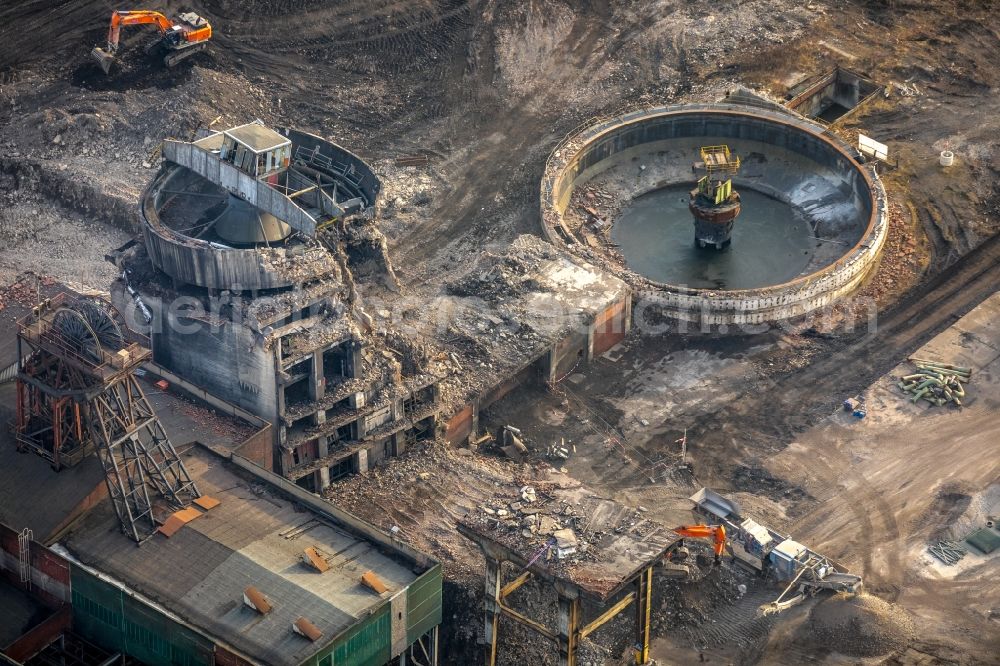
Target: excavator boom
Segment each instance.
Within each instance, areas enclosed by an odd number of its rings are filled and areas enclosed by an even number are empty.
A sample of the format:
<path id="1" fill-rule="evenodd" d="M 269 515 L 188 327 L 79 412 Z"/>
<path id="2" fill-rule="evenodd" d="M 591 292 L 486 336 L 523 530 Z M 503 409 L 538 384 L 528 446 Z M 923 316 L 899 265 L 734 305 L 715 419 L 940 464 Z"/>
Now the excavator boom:
<path id="1" fill-rule="evenodd" d="M 119 47 L 120 32 L 121 26 L 142 25 L 156 25 L 162 37 L 161 41 L 170 51 L 180 51 L 195 46 L 204 47 L 212 34 L 211 26 L 204 18 L 192 13 L 181 13 L 176 20 L 168 19 L 162 12 L 139 10 L 137 11 L 115 11 L 112 15 L 108 35 L 106 48 L 97 47 L 92 50 L 91 55 L 105 73 L 109 73 L 111 65 Z M 180 56 L 168 56 L 165 60 L 169 67 L 183 58 L 185 54 Z"/>
<path id="2" fill-rule="evenodd" d="M 172 25 L 171 21 L 161 13 L 153 11 L 115 11 L 112 15 L 107 42 L 107 51 L 114 53 L 118 49 L 120 34 L 120 27 L 133 25 L 156 24 L 162 34 L 171 29 Z"/>
<path id="3" fill-rule="evenodd" d="M 682 537 L 700 538 L 713 539 L 713 549 L 716 564 L 720 563 L 722 554 L 724 553 L 727 540 L 725 527 L 721 525 L 708 525 L 701 524 L 697 525 L 689 525 L 677 527 L 672 530 Z"/>

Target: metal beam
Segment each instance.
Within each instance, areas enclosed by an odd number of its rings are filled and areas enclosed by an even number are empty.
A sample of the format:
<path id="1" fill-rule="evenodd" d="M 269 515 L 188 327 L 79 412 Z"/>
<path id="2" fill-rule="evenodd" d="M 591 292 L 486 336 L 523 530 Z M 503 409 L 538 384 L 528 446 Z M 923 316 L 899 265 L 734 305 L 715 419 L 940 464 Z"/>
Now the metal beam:
<path id="1" fill-rule="evenodd" d="M 636 580 L 636 623 L 637 639 L 636 643 L 638 647 L 635 654 L 635 663 L 639 666 L 643 666 L 649 662 L 649 656 L 651 632 L 650 614 L 653 567 L 647 567 Z"/>
<path id="2" fill-rule="evenodd" d="M 501 613 L 522 624 L 534 630 L 544 636 L 554 641 L 558 642 L 559 639 L 556 633 L 552 631 L 543 625 L 498 602 L 497 606 Z"/>
<path id="3" fill-rule="evenodd" d="M 318 185 L 313 185 L 286 195 L 290 199 L 312 191 L 317 189 Z"/>
<path id="4" fill-rule="evenodd" d="M 628 594 L 598 617 L 580 629 L 579 636 L 581 639 L 586 637 L 601 626 L 614 617 L 635 600 L 637 593 L 634 591 Z"/>
<path id="5" fill-rule="evenodd" d="M 532 577 L 531 571 L 526 571 L 506 585 L 500 590 L 499 597 L 502 600 L 518 589 Z"/>
<path id="6" fill-rule="evenodd" d="M 485 652 L 485 666 L 495 666 L 497 653 L 498 614 L 500 603 L 501 562 L 486 555 L 485 595 L 484 605 L 485 609 L 484 628 L 484 637 L 488 646 Z"/>

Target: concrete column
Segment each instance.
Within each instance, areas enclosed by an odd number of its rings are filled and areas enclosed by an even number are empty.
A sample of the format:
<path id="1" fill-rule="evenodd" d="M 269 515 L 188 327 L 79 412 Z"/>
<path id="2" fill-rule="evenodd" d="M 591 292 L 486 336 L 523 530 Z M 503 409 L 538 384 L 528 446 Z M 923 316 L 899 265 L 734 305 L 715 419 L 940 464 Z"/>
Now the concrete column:
<path id="1" fill-rule="evenodd" d="M 486 562 L 485 595 L 484 606 L 485 610 L 484 625 L 485 629 L 484 633 L 486 645 L 485 654 L 485 666 L 496 666 L 498 624 L 500 612 L 498 607 L 501 587 L 500 561 L 492 558 L 484 553 Z"/>
<path id="2" fill-rule="evenodd" d="M 357 472 L 360 473 L 367 472 L 369 467 L 368 458 L 368 452 L 365 448 L 357 452 Z"/>
<path id="3" fill-rule="evenodd" d="M 629 294 L 624 301 L 623 324 L 623 330 L 626 335 L 631 330 L 633 323 L 633 301 L 632 294 Z"/>
<path id="4" fill-rule="evenodd" d="M 479 405 L 478 399 L 472 403 L 471 427 L 468 442 L 470 443 L 478 438 Z"/>
<path id="5" fill-rule="evenodd" d="M 560 593 L 558 600 L 558 622 L 559 666 L 576 666 L 576 653 L 578 637 L 578 627 L 580 616 L 580 602 L 578 597 L 569 597 Z"/>
<path id="6" fill-rule="evenodd" d="M 286 389 L 286 385 L 282 384 L 278 384 L 276 398 L 278 415 L 282 417 L 285 413 L 286 407 L 286 398 L 285 393 Z"/>
<path id="7" fill-rule="evenodd" d="M 329 466 L 323 466 L 318 471 L 318 493 L 330 486 Z M 327 436 L 320 436 L 317 441 L 318 451 L 318 457 L 323 458 L 329 454 L 329 444 Z"/>
<path id="8" fill-rule="evenodd" d="M 324 396 L 325 388 L 324 365 L 323 352 L 319 350 L 313 352 L 310 370 L 310 375 L 307 381 L 309 382 L 309 395 L 311 400 L 319 400 Z"/>
<path id="9" fill-rule="evenodd" d="M 363 347 L 361 343 L 357 341 L 351 341 L 349 344 L 349 357 L 350 361 L 348 371 L 349 378 L 356 379 L 361 377 L 363 366 L 363 357 L 362 353 Z"/>
<path id="10" fill-rule="evenodd" d="M 594 341 L 596 325 L 596 321 L 588 326 L 586 341 L 586 351 L 585 355 L 587 363 L 593 362 Z"/>

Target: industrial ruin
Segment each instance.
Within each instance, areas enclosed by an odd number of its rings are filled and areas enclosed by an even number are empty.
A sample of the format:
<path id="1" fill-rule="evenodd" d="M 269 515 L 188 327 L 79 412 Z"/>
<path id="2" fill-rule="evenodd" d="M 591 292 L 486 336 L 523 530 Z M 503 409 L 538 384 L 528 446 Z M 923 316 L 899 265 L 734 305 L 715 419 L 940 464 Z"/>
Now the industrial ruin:
<path id="1" fill-rule="evenodd" d="M 434 434 L 437 412 L 436 377 L 404 367 L 400 359 L 367 346 L 371 325 L 356 299 L 353 274 L 347 255 L 361 256 L 382 279 L 394 280 L 381 236 L 371 222 L 381 185 L 365 162 L 337 145 L 291 129 L 282 133 L 254 123 L 212 133 L 191 143 L 168 141 L 163 145 L 164 164 L 142 197 L 143 243 L 130 243 L 112 254 L 123 277 L 111 289 L 140 330 L 149 327 L 154 358 L 163 368 L 273 424 L 274 454 L 266 451 L 259 462 L 310 491 L 323 491 L 333 479 L 365 469 Z M 183 309 L 172 307 L 183 297 Z"/>
<path id="2" fill-rule="evenodd" d="M 624 3 L 511 2 L 263 3 L 208 0 L 197 6 L 121 9 L 31 0 L 0 10 L 0 384 L 7 399 L 0 437 L 0 663 L 19 665 L 375 666 L 872 663 L 997 664 L 1000 411 L 1000 126 L 994 108 L 1000 41 L 988 6 L 870 2 Z"/>
<path id="3" fill-rule="evenodd" d="M 746 93 L 727 97 L 720 104 L 640 110 L 612 118 L 566 139 L 550 156 L 543 179 L 541 201 L 546 238 L 622 275 L 636 290 L 656 291 L 666 314 L 710 325 L 758 324 L 802 316 L 852 294 L 877 265 L 887 234 L 885 193 L 872 163 L 810 119 L 765 106 L 767 101 Z M 661 236 L 656 226 L 612 227 L 612 235 L 622 249 L 610 248 L 600 240 L 607 222 L 579 206 L 577 193 L 589 187 L 602 189 L 614 200 L 640 202 L 678 185 L 685 189 L 693 179 L 698 183 L 687 204 L 695 220 L 695 244 L 729 252 L 733 258 L 721 263 L 718 257 L 686 256 L 672 236 Z M 730 248 L 735 227 L 737 237 L 743 231 L 765 241 Z M 637 158 L 644 162 L 640 178 L 626 180 L 623 175 Z M 761 193 L 765 198 L 742 204 L 740 194 Z M 728 144 L 738 138 L 743 158 L 731 153 Z M 807 242 L 796 245 L 781 241 L 796 234 Z M 770 225 L 780 220 L 777 237 L 769 237 Z M 620 212 L 622 225 L 629 223 L 629 208 Z M 662 249 L 656 246 L 651 232 L 665 239 Z M 760 252 L 775 260 L 782 250 L 781 261 L 761 261 Z M 750 265 L 740 265 L 738 254 Z M 701 156 L 693 165 L 691 155 Z M 626 233 L 641 234 L 634 240 Z"/>

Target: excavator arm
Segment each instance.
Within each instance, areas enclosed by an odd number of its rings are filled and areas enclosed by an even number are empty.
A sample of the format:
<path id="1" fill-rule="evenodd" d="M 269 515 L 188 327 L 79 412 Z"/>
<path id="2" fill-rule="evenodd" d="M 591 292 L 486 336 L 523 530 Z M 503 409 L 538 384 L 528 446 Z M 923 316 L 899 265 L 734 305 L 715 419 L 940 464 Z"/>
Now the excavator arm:
<path id="1" fill-rule="evenodd" d="M 672 530 L 682 537 L 700 538 L 713 539 L 713 550 L 715 557 L 715 563 L 719 564 L 727 542 L 726 531 L 724 525 L 689 525 L 677 527 Z"/>
<path id="2" fill-rule="evenodd" d="M 153 11 L 115 11 L 112 15 L 107 42 L 107 51 L 113 54 L 118 50 L 121 26 L 155 24 L 161 33 L 165 33 L 173 27 L 172 22 L 161 13 Z"/>

